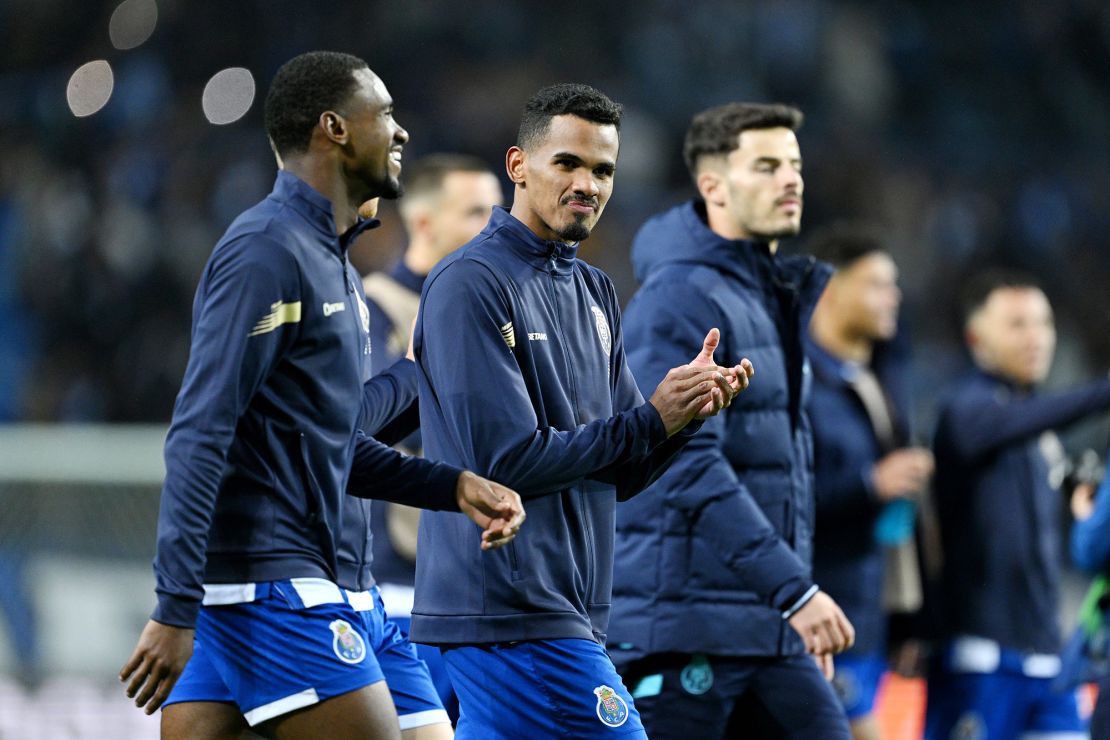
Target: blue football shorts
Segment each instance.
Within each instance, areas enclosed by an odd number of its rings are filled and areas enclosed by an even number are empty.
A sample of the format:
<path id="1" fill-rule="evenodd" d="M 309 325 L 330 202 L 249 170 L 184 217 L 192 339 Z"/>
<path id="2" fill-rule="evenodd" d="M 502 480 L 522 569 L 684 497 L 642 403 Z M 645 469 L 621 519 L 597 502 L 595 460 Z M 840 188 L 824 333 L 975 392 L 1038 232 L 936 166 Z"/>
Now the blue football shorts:
<path id="1" fill-rule="evenodd" d="M 457 740 L 483 740 L 552 737 L 603 738 L 622 736 L 647 738 L 631 698 L 605 650 L 598 643 L 583 639 L 558 639 L 452 647 L 443 651 L 448 674 L 459 698 L 460 716 L 456 732 Z"/>
<path id="2" fill-rule="evenodd" d="M 971 657 L 980 665 L 969 665 L 960 653 L 957 642 L 932 659 L 929 669 L 925 737 L 938 740 L 953 738 L 1013 738 L 1029 736 L 1054 740 L 1079 740 L 1088 737 L 1085 724 L 1079 717 L 1076 691 L 1055 691 L 1052 670 L 1040 670 L 1039 665 L 1056 656 L 1030 656 L 1005 648 L 991 648 L 988 663 L 975 654 Z M 973 640 L 984 644 L 989 641 Z"/>
<path id="3" fill-rule="evenodd" d="M 197 621 L 193 655 L 164 705 L 193 701 L 234 702 L 250 726 L 387 679 L 401 718 L 410 728 L 448 719 L 410 645 L 386 619 L 377 591 L 350 593 L 322 578 L 300 578 L 266 583 L 206 585 L 206 596 Z"/>
<path id="4" fill-rule="evenodd" d="M 832 684 L 849 720 L 856 720 L 872 713 L 879 684 L 887 666 L 885 658 L 879 653 L 858 654 L 851 652 L 845 654 L 834 656 L 835 673 Z"/>
<path id="5" fill-rule="evenodd" d="M 437 723 L 450 723 L 450 718 L 443 705 L 427 664 L 419 656 L 417 650 L 399 624 L 387 616 L 379 590 L 375 586 L 371 591 L 349 594 L 351 603 L 357 608 L 363 630 L 368 635 L 371 647 L 384 675 L 396 708 L 401 729 L 405 730 Z"/>

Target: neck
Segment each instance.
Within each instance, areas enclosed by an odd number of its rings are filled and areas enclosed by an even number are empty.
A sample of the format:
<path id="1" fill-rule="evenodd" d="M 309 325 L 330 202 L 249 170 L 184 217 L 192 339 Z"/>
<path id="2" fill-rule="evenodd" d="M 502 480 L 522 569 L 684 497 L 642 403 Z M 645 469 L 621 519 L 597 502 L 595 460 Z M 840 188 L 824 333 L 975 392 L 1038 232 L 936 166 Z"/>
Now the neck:
<path id="1" fill-rule="evenodd" d="M 421 276 L 427 276 L 444 255 L 439 253 L 426 239 L 414 239 L 409 245 L 403 257 L 403 262 L 407 268 L 415 274 Z"/>
<path id="2" fill-rule="evenodd" d="M 768 239 L 752 234 L 731 220 L 723 209 L 707 203 L 706 210 L 708 226 L 717 235 L 729 240 L 747 240 L 767 243 L 772 255 L 776 254 L 779 243 L 777 239 Z"/>
<path id="3" fill-rule="evenodd" d="M 364 199 L 352 193 L 339 168 L 333 163 L 308 154 L 290 156 L 284 160 L 284 169 L 302 180 L 330 201 L 332 205 L 333 216 L 338 234 L 343 234 L 356 223 L 358 217 L 357 210 Z"/>
<path id="4" fill-rule="evenodd" d="M 869 365 L 872 357 L 873 343 L 869 338 L 850 332 L 831 314 L 823 311 L 819 311 L 814 314 L 811 324 L 811 333 L 815 341 L 828 352 L 839 359 L 863 365 Z"/>

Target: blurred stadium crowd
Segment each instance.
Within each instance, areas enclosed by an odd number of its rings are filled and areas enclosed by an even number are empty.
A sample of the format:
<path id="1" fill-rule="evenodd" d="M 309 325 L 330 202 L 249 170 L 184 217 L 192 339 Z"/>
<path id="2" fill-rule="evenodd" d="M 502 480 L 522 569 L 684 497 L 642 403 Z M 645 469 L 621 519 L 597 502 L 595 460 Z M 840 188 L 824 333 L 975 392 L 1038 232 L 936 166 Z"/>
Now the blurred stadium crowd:
<path id="1" fill-rule="evenodd" d="M 141 12 L 157 11 L 150 40 L 126 50 L 115 48 L 107 30 L 116 2 L 0 1 L 0 330 L 0 421 L 166 421 L 186 362 L 192 293 L 205 258 L 230 219 L 270 190 L 275 164 L 261 131 L 260 96 L 237 123 L 211 125 L 200 108 L 204 84 L 221 68 L 246 67 L 262 91 L 281 62 L 310 47 L 347 50 L 364 57 L 392 87 L 399 119 L 413 136 L 405 157 L 441 150 L 475 153 L 499 168 L 525 98 L 540 85 L 567 79 L 589 81 L 627 106 L 616 195 L 583 256 L 609 272 L 626 300 L 635 287 L 627 256 L 632 235 L 646 215 L 691 194 L 681 159 L 681 135 L 694 111 L 727 100 L 786 100 L 804 109 L 807 199 L 804 232 L 836 218 L 863 218 L 881 225 L 902 271 L 922 400 L 960 367 L 963 358 L 953 298 L 963 276 L 984 264 L 1002 262 L 1031 269 L 1043 279 L 1058 312 L 1061 344 L 1055 379 L 1062 383 L 1110 366 L 1110 315 L 1102 286 L 1110 285 L 1110 213 L 1103 202 L 1110 183 L 1110 6 L 1096 0 L 968 4 L 807 0 L 753 2 L 648 0 L 604 3 L 382 2 L 312 4 L 283 0 L 225 3 L 129 0 Z M 77 119 L 66 103 L 66 81 L 77 67 L 96 58 L 111 63 L 116 84 L 106 107 Z M 387 264 L 398 256 L 404 237 L 388 209 L 383 228 L 355 254 L 363 269 Z M 924 400 L 922 422 L 932 418 Z"/>

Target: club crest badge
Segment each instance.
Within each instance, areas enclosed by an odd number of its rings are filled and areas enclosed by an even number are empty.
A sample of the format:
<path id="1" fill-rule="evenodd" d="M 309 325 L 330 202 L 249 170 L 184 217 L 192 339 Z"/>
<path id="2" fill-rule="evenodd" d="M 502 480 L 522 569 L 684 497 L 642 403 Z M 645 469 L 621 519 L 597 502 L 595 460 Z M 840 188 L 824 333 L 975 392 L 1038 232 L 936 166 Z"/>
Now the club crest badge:
<path id="1" fill-rule="evenodd" d="M 597 703 L 596 712 L 600 721 L 607 726 L 615 728 L 623 725 L 628 720 L 629 712 L 626 702 L 612 689 L 604 684 L 592 690 L 598 700 Z"/>
<path id="2" fill-rule="evenodd" d="M 370 330 L 370 313 L 364 300 L 356 300 L 362 325 L 364 332 L 368 334 Z"/>
<path id="3" fill-rule="evenodd" d="M 704 655 L 696 654 L 688 665 L 684 667 L 680 675 L 681 686 L 686 692 L 692 695 L 703 695 L 712 687 L 714 680 L 713 670 L 708 660 Z"/>
<path id="4" fill-rule="evenodd" d="M 332 647 L 337 657 L 342 661 L 349 664 L 356 664 L 362 662 L 366 656 L 366 647 L 362 636 L 347 622 L 343 620 L 335 620 L 330 623 L 329 627 L 333 634 Z"/>
<path id="5" fill-rule="evenodd" d="M 607 356 L 611 354 L 612 338 L 609 325 L 604 312 L 596 306 L 591 306 L 591 310 L 594 316 L 596 329 L 603 349 Z"/>

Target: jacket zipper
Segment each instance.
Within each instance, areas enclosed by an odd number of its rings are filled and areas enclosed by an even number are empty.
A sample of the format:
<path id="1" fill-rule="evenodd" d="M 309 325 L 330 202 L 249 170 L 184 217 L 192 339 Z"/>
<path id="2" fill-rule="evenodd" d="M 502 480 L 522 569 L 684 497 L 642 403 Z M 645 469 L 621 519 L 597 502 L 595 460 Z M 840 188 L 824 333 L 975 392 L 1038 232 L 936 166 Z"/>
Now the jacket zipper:
<path id="1" fill-rule="evenodd" d="M 549 255 L 548 265 L 550 280 L 549 285 L 553 303 L 556 325 L 560 339 L 560 347 L 570 386 L 574 420 L 576 425 L 580 424 L 578 396 L 575 377 L 565 345 L 566 340 L 562 327 L 559 302 L 556 287 L 556 255 L 557 246 L 552 245 Z M 592 531 L 587 514 L 587 494 L 579 489 L 577 493 L 578 505 L 578 516 L 585 538 L 587 550 L 585 593 L 585 604 L 587 608 L 593 601 L 594 544 Z"/>

